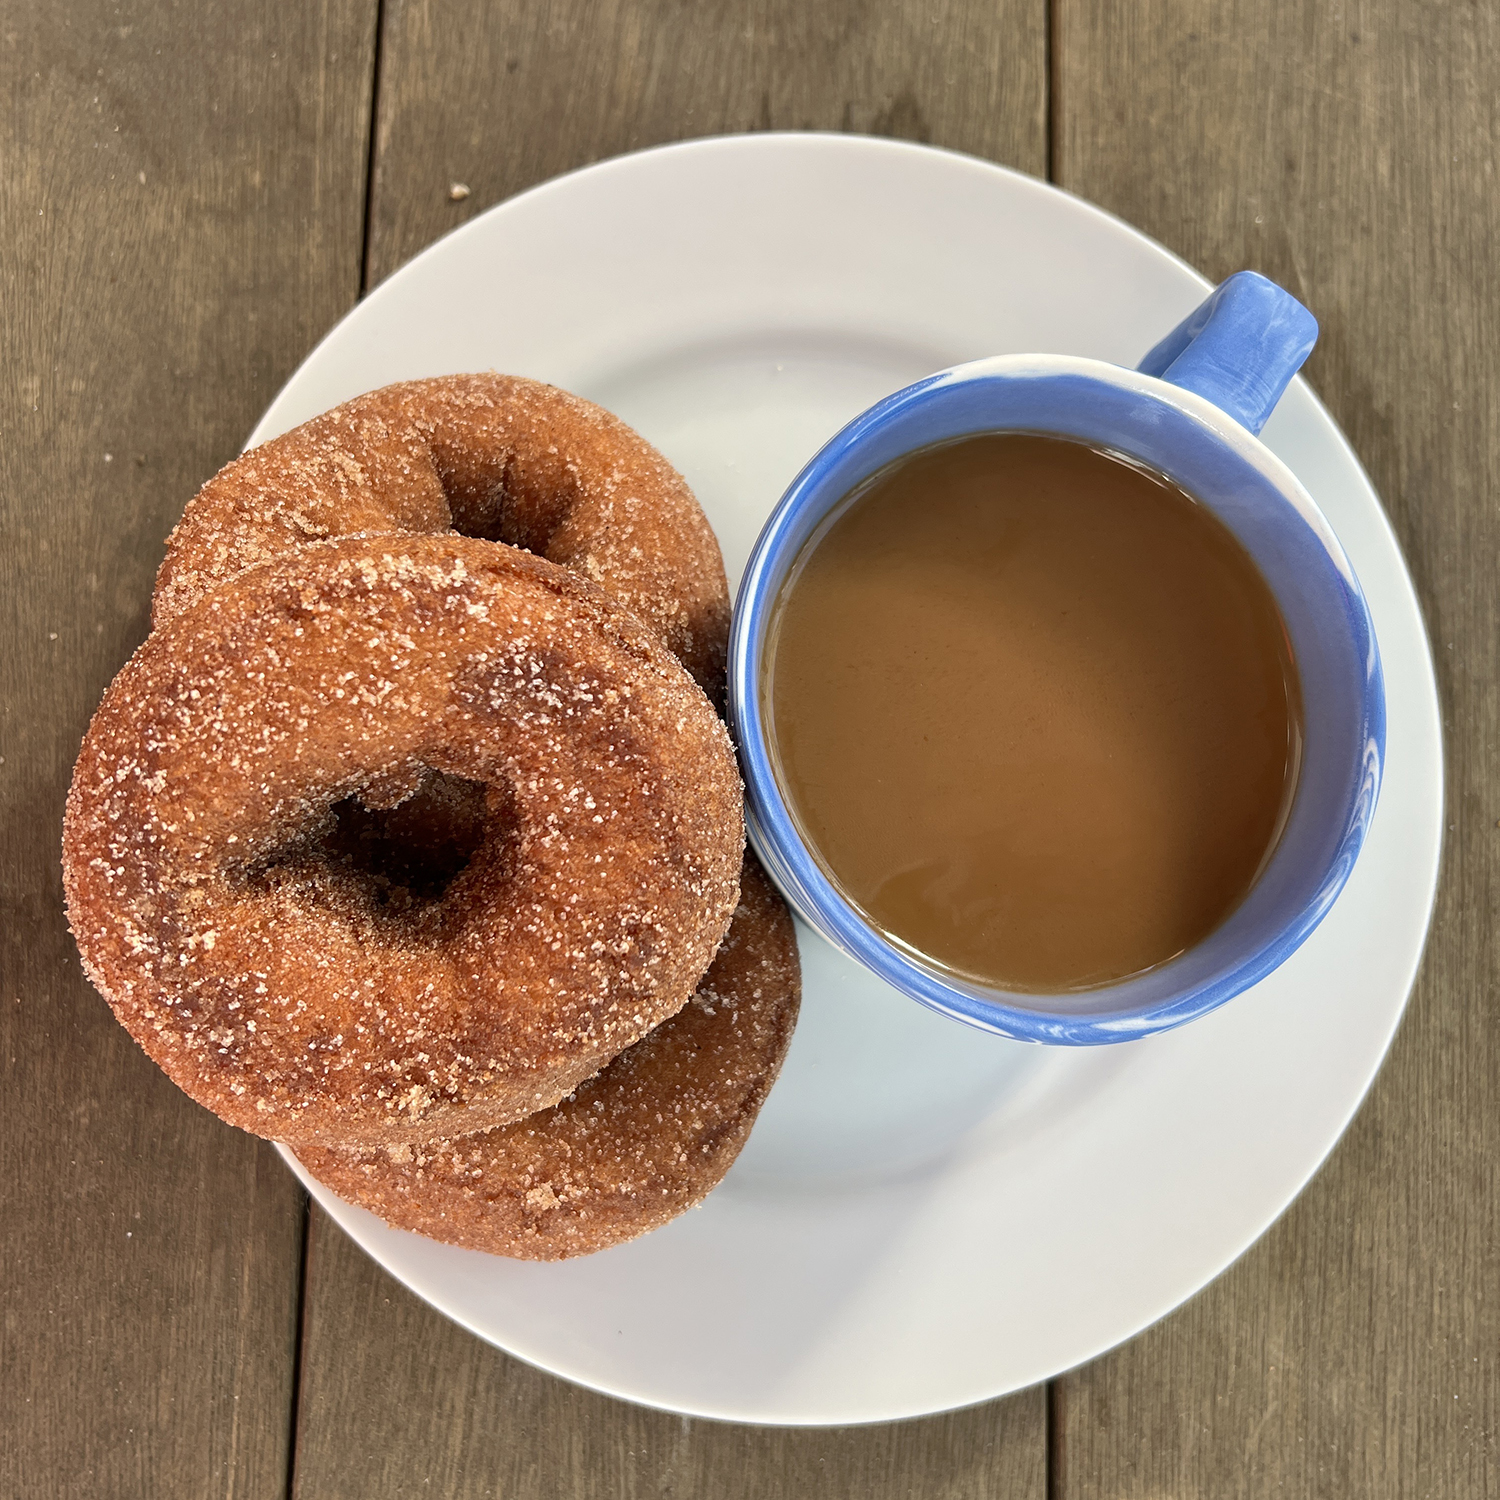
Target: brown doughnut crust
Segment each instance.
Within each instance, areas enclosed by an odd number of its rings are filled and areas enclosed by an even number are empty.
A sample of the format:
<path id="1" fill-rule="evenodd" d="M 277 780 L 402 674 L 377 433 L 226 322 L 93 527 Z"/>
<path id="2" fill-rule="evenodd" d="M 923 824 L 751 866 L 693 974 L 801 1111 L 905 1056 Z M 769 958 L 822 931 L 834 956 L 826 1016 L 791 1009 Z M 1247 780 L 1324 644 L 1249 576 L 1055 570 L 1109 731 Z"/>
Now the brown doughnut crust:
<path id="1" fill-rule="evenodd" d="M 202 487 L 170 537 L 152 603 L 157 626 L 219 582 L 312 541 L 351 535 L 456 532 L 522 547 L 594 580 L 653 628 L 715 702 L 720 704 L 730 606 L 722 560 L 713 532 L 686 483 L 660 454 L 618 418 L 585 400 L 535 381 L 489 373 L 441 377 L 393 385 L 356 398 L 240 456 Z"/>
<path id="2" fill-rule="evenodd" d="M 726 938 L 691 1003 L 553 1108 L 480 1135 L 383 1150 L 297 1149 L 306 1170 L 336 1193 L 393 1224 L 453 1244 L 520 1259 L 551 1260 L 591 1253 L 655 1229 L 703 1199 L 722 1178 L 744 1144 L 788 1048 L 800 1001 L 800 970 L 792 921 L 782 900 L 748 853 L 741 873 L 740 904 Z"/>
<path id="3" fill-rule="evenodd" d="M 78 757 L 63 829 L 67 910 L 88 973 L 135 1038 L 187 1093 L 235 1125 L 296 1144 L 419 1141 L 497 1125 L 551 1105 L 686 1003 L 734 912 L 743 839 L 740 784 L 727 734 L 704 696 L 654 635 L 599 588 L 543 560 L 494 543 L 442 536 L 331 541 L 237 576 L 156 629 L 107 690 Z M 433 887 L 370 866 L 372 848 L 404 841 L 399 820 L 417 792 L 424 809 L 411 823 L 456 859 Z"/>

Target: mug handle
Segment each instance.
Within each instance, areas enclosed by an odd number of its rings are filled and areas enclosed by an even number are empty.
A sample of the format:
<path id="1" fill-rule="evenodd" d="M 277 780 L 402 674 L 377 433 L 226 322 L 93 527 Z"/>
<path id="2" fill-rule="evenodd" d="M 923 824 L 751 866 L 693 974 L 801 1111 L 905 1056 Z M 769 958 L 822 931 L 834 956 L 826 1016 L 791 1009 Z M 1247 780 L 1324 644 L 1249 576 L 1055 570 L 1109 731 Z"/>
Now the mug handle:
<path id="1" fill-rule="evenodd" d="M 1311 352 L 1319 333 L 1316 319 L 1297 299 L 1260 274 L 1244 270 L 1226 279 L 1182 322 L 1144 357 L 1137 370 L 1203 396 L 1254 434 L 1259 434 L 1288 384 Z"/>

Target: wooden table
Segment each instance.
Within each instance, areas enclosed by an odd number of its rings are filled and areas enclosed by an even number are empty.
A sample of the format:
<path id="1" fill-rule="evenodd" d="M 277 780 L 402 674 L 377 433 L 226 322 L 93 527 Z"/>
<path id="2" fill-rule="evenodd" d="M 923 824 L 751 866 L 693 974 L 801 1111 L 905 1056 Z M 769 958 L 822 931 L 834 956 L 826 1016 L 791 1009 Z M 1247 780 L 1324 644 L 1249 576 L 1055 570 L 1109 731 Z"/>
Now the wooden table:
<path id="1" fill-rule="evenodd" d="M 1500 899 L 1500 310 L 1493 248 L 1500 242 L 1500 9 L 1428 0 L 987 0 L 756 0 L 743 4 L 670 1 L 133 0 L 120 4 L 57 0 L 0 15 L 0 391 L 5 647 L 0 669 L 4 900 L 0 1495 L 177 1496 L 831 1497 L 1500 1496 L 1500 1035 L 1495 1027 Z M 865 131 L 933 141 L 1045 176 L 1138 224 L 1215 278 L 1249 264 L 1280 280 L 1317 311 L 1324 333 L 1307 371 L 1368 467 L 1406 550 L 1434 639 L 1447 737 L 1449 805 L 1443 882 L 1423 974 L 1389 1063 L 1335 1157 L 1285 1218 L 1216 1285 L 1126 1348 L 1044 1387 L 945 1417 L 868 1429 L 783 1432 L 683 1420 L 592 1396 L 510 1360 L 427 1311 L 314 1212 L 270 1148 L 192 1106 L 143 1058 L 84 980 L 62 916 L 57 851 L 61 806 L 78 741 L 103 687 L 143 634 L 161 539 L 196 486 L 234 453 L 280 383 L 354 300 L 437 236 L 516 190 L 600 157 L 681 137 L 770 127 Z"/>

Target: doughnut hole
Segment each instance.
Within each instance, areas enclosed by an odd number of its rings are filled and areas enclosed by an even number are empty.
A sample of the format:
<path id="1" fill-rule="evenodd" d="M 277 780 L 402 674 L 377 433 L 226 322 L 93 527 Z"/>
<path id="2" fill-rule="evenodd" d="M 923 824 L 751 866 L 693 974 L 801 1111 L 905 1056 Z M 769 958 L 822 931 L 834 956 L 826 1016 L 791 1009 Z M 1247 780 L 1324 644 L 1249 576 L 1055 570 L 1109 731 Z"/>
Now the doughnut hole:
<path id="1" fill-rule="evenodd" d="M 536 507 L 518 503 L 514 456 L 504 458 L 498 477 L 490 475 L 469 476 L 466 483 L 451 471 L 438 470 L 450 516 L 450 529 L 458 535 L 516 546 L 542 556 L 558 519 L 556 514 L 545 516 L 536 513 Z M 555 512 L 562 497 L 554 497 L 551 509 Z"/>
<path id="2" fill-rule="evenodd" d="M 448 892 L 481 853 L 488 866 L 502 865 L 519 821 L 514 796 L 507 784 L 491 785 L 420 764 L 393 789 L 391 778 L 380 778 L 333 804 L 311 830 L 259 859 L 246 874 L 250 881 L 267 886 L 295 879 L 326 904 L 377 922 L 396 920 L 404 926 L 432 927 L 425 917 L 438 915 Z"/>
<path id="3" fill-rule="evenodd" d="M 479 455 L 440 451 L 436 456 L 436 469 L 449 510 L 452 532 L 466 537 L 502 543 L 557 561 L 552 554 L 562 528 L 581 496 L 577 478 L 550 453 L 528 463 L 512 453 Z"/>
<path id="4" fill-rule="evenodd" d="M 489 798 L 485 784 L 427 768 L 415 792 L 393 806 L 371 805 L 366 792 L 347 797 L 331 809 L 332 826 L 321 843 L 323 853 L 369 883 L 373 902 L 412 904 L 438 901 L 484 843 L 504 839 L 515 823 L 514 803 L 508 788 L 497 788 L 495 798 Z"/>

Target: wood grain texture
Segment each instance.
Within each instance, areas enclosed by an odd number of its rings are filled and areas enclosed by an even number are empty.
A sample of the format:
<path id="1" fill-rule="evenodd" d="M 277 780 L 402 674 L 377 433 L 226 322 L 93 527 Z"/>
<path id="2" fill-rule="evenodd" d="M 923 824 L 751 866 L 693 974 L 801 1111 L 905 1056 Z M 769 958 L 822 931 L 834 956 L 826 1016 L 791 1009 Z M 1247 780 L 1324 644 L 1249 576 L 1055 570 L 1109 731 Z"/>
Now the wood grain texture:
<path id="1" fill-rule="evenodd" d="M 781 0 L 736 5 L 660 0 L 558 0 L 533 7 L 387 2 L 382 43 L 369 265 L 371 285 L 473 213 L 538 181 L 604 157 L 672 139 L 756 128 L 852 129 L 896 134 L 973 152 L 1039 173 L 1046 169 L 1044 8 L 1039 0 L 935 0 L 921 7 L 845 0 L 822 7 Z M 1041 1390 L 952 1418 L 836 1432 L 758 1430 L 672 1418 L 594 1396 L 537 1373 L 457 1331 L 359 1255 L 328 1222 L 315 1215 L 306 1296 L 296 1493 L 304 1499 L 418 1492 L 534 1500 L 615 1496 L 933 1496 L 1042 1496 L 1046 1420 Z M 465 200 L 449 200 L 454 181 L 471 189 Z"/>
<path id="2" fill-rule="evenodd" d="M 1449 775 L 1445 866 L 1433 933 L 1411 1010 L 1381 1078 L 1334 1158 L 1281 1223 L 1222 1280 L 1164 1324 L 1058 1386 L 1057 1497 L 1500 1496 L 1500 1042 L 1500 773 L 1500 316 L 1492 254 L 1500 234 L 1500 15 L 1494 7 L 1365 0 L 1334 6 L 1277 6 L 1250 0 L 1151 0 L 1139 5 L 1057 0 L 1055 158 L 1060 183 L 1138 224 L 1215 278 L 1249 265 L 1283 281 L 1317 313 L 1324 331 L 1307 371 L 1372 475 L 1406 550 L 1433 637 L 1443 704 Z"/>
<path id="3" fill-rule="evenodd" d="M 383 1272 L 316 1208 L 310 1226 L 300 1437 L 293 1494 L 299 1500 L 438 1494 L 450 1500 L 784 1500 L 816 1496 L 820 1500 L 1042 1500 L 1045 1493 L 1045 1419 L 1041 1390 L 938 1418 L 870 1427 L 786 1431 L 686 1419 L 611 1400 L 545 1375 L 491 1348 L 437 1315 Z"/>
<path id="4" fill-rule="evenodd" d="M 5 643 L 0 651 L 0 1098 L 1 1255 L 0 1494 L 10 1497 L 280 1495 L 287 1473 L 302 1214 L 300 1192 L 266 1146 L 220 1124 L 176 1091 L 133 1044 L 83 978 L 63 918 L 57 849 L 63 800 L 77 745 L 103 686 L 145 632 L 149 595 L 163 536 L 196 486 L 234 453 L 270 396 L 317 336 L 358 294 L 375 7 L 366 0 L 295 3 L 9 6 L 0 22 L 0 350 L 0 593 Z"/>
<path id="5" fill-rule="evenodd" d="M 498 7 L 481 0 L 387 0 L 371 218 L 371 286 L 437 237 L 485 208 L 529 186 L 596 160 L 672 140 L 757 129 L 851 130 L 931 142 L 1040 174 L 1046 171 L 1045 0 L 925 0 L 921 5 L 878 0 L 562 0 Z M 471 190 L 460 202 L 449 197 L 455 182 Z"/>

